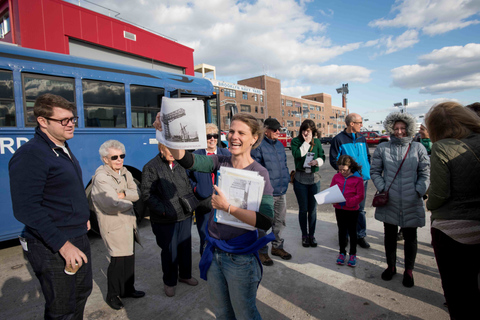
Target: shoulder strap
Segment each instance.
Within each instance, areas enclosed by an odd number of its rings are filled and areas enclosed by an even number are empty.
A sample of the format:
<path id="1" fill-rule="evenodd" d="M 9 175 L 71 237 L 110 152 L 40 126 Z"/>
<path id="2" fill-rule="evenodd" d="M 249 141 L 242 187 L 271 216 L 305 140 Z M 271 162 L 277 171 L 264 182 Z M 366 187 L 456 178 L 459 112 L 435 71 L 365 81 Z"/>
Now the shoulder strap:
<path id="1" fill-rule="evenodd" d="M 396 173 L 394 178 L 391 183 L 388 189 L 387 188 L 387 192 L 388 192 L 395 179 L 403 165 L 403 164 L 410 149 L 411 145 L 411 143 L 410 143 L 406 153 Z"/>

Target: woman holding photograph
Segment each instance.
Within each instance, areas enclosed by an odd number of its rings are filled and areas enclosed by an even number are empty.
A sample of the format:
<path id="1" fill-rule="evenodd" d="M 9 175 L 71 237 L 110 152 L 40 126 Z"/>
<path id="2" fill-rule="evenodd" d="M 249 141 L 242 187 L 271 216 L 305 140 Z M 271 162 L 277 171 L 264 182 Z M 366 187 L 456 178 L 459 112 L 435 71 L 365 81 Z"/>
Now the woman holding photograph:
<path id="1" fill-rule="evenodd" d="M 319 167 L 323 165 L 325 158 L 324 152 L 321 143 L 318 139 L 314 138 L 317 134 L 316 126 L 313 120 L 307 119 L 300 125 L 299 134 L 296 138 L 292 139 L 291 145 L 291 149 L 294 159 L 296 172 L 294 179 L 294 190 L 299 207 L 299 222 L 302 234 L 302 243 L 303 247 L 316 247 L 317 243 L 315 236 L 316 223 L 317 217 L 316 212 L 317 204 L 314 195 L 320 191 L 320 178 Z M 308 156 L 309 161 L 306 160 Z"/>
<path id="2" fill-rule="evenodd" d="M 250 231 L 245 229 L 218 223 L 214 221 L 214 214 L 210 214 L 208 223 L 207 244 L 200 263 L 201 277 L 207 281 L 214 313 L 218 319 L 262 319 L 256 307 L 256 299 L 257 289 L 262 276 L 262 268 L 257 251 L 274 238 L 270 235 L 259 239 L 257 230 Z M 227 212 L 243 222 L 257 228 L 267 230 L 272 226 L 273 216 L 273 189 L 270 182 L 267 170 L 251 158 L 251 150 L 259 145 L 263 136 L 263 131 L 256 118 L 249 114 L 240 113 L 233 116 L 228 136 L 231 156 L 213 155 L 209 156 L 197 155 L 184 150 L 169 149 L 180 165 L 193 171 L 208 172 L 215 172 L 222 166 L 245 170 L 256 171 L 264 178 L 265 184 L 260 208 L 258 212 L 237 207 L 229 203 L 223 192 L 216 185 L 212 197 L 212 207 Z M 160 113 L 153 125 L 161 131 Z"/>

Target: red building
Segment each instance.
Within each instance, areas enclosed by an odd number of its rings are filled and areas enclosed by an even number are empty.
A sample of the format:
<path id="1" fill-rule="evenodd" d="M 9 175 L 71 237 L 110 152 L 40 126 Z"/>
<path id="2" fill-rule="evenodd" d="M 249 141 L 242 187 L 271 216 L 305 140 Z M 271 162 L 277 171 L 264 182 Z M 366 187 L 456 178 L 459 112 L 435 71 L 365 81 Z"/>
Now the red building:
<path id="1" fill-rule="evenodd" d="M 193 49 L 161 36 L 124 22 L 61 0 L 0 0 L 0 41 L 12 43 L 22 47 L 72 55 L 156 69 L 194 76 L 193 59 Z"/>

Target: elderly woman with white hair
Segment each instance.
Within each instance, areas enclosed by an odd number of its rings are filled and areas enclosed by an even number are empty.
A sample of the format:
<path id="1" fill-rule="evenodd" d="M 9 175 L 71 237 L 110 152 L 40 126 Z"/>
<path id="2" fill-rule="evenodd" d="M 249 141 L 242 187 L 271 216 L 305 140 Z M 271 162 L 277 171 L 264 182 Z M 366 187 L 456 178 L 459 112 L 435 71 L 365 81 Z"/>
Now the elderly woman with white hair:
<path id="1" fill-rule="evenodd" d="M 140 198 L 140 191 L 133 179 L 132 174 L 123 166 L 125 155 L 125 146 L 117 140 L 108 140 L 102 144 L 99 150 L 101 160 L 104 164 L 97 169 L 92 181 L 91 204 L 97 216 L 100 232 L 111 258 L 107 273 L 108 288 L 106 302 L 112 308 L 118 310 L 124 307 L 120 297 L 127 297 L 140 298 L 144 296 L 144 292 L 136 290 L 134 286 L 134 240 L 137 229 L 136 220 L 132 204 Z"/>

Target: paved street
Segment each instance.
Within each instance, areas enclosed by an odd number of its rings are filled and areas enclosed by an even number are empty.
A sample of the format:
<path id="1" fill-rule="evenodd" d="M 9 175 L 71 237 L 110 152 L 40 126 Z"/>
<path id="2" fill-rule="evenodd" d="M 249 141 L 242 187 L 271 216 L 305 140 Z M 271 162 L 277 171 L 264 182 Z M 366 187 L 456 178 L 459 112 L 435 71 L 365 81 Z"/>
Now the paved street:
<path id="1" fill-rule="evenodd" d="M 358 266 L 354 268 L 335 265 L 338 248 L 337 229 L 333 207 L 329 205 L 319 206 L 316 236 L 319 243 L 318 248 L 302 248 L 298 220 L 298 208 L 292 186 L 288 189 L 287 200 L 288 205 L 287 226 L 284 233 L 285 249 L 293 255 L 292 260 L 284 261 L 275 256 L 273 266 L 264 268 L 264 275 L 258 291 L 257 304 L 263 319 L 424 319 L 441 320 L 449 318 L 447 310 L 443 306 L 444 298 L 432 248 L 430 244 L 429 219 L 426 227 L 419 229 L 417 263 L 414 271 L 415 285 L 412 289 L 402 286 L 403 262 L 403 242 L 399 242 L 397 267 L 399 273 L 389 282 L 381 281 L 380 274 L 386 268 L 383 245 L 383 225 L 373 218 L 374 210 L 370 205 L 374 191 L 373 183 L 368 183 L 367 212 L 368 242 L 373 246 L 369 249 L 358 248 Z M 136 289 L 146 291 L 146 297 L 141 299 L 124 299 L 125 308 L 117 312 L 108 307 L 104 301 L 106 294 L 106 272 L 108 265 L 108 257 L 101 238 L 94 235 L 90 236 L 92 248 L 92 263 L 94 275 L 94 289 L 86 305 L 85 319 L 215 319 L 209 307 L 208 288 L 202 279 L 197 287 L 190 287 L 182 283 L 177 286 L 176 297 L 170 298 L 165 297 L 161 276 L 160 253 L 147 218 L 140 224 L 143 246 L 136 249 Z M 0 250 L 0 319 L 43 319 L 43 302 L 40 286 L 24 256 L 21 248 L 16 241 L 3 244 Z M 192 226 L 193 244 L 193 275 L 199 279 L 198 263 L 199 259 L 198 249 L 199 243 L 196 228 Z M 327 188 L 334 173 L 327 160 L 321 171 L 322 176 L 321 189 Z M 293 158 L 287 150 L 289 170 L 293 170 Z M 329 146 L 323 146 L 328 157 Z"/>

